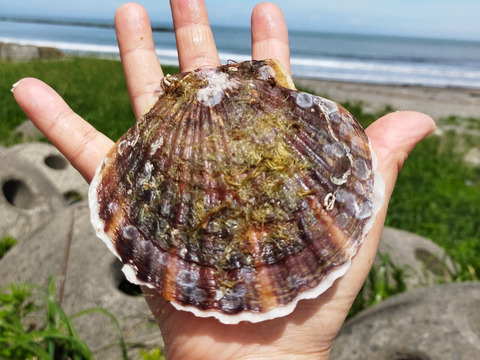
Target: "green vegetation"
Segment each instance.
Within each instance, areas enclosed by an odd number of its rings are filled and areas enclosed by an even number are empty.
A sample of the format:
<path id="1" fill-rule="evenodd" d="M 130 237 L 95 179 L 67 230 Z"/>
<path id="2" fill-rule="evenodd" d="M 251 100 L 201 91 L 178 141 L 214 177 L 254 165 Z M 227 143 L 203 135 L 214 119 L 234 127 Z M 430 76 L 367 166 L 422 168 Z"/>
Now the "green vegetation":
<path id="1" fill-rule="evenodd" d="M 380 302 L 389 297 L 400 293 L 406 291 L 407 287 L 405 281 L 404 269 L 397 267 L 392 263 L 387 254 L 384 254 L 381 258 L 381 262 L 378 266 L 374 264 L 365 282 L 355 300 L 348 314 L 349 319 L 361 311 Z"/>
<path id="2" fill-rule="evenodd" d="M 90 308 L 69 316 L 67 316 L 56 300 L 54 279 L 51 279 L 48 289 L 30 284 L 13 284 L 0 290 L 0 359 L 77 360 L 88 360 L 93 359 L 94 355 L 77 333 L 72 321 L 76 318 L 92 313 L 98 313 L 106 317 L 118 332 L 118 344 L 112 344 L 121 350 L 123 360 L 128 360 L 127 347 L 117 320 L 110 312 L 102 308 Z M 145 350 L 139 350 L 140 357 L 145 360 L 165 360 L 163 353 L 158 347 L 149 351 Z"/>
<path id="3" fill-rule="evenodd" d="M 480 170 L 468 166 L 463 162 L 462 153 L 458 151 L 458 144 L 463 136 L 452 132 L 447 132 L 442 137 L 432 136 L 420 143 L 410 156 L 400 175 L 396 188 L 393 194 L 386 223 L 387 225 L 407 230 L 430 238 L 446 250 L 459 266 L 458 273 L 452 274 L 460 280 L 477 279 L 480 275 L 480 224 L 478 220 L 480 216 Z"/>
<path id="4" fill-rule="evenodd" d="M 67 317 L 55 300 L 55 289 L 52 281 L 49 288 L 43 290 L 41 295 L 32 296 L 32 292 L 41 290 L 31 285 L 11 285 L 10 291 L 5 290 L 0 293 L 0 359 L 27 359 L 31 358 L 42 359 L 67 359 L 80 360 L 93 358 L 89 349 L 78 337 L 69 317 Z M 38 311 L 43 311 L 45 315 L 41 317 L 42 323 L 38 322 Z M 38 304 L 34 301 L 42 299 L 42 305 Z"/>
<path id="5" fill-rule="evenodd" d="M 10 91 L 13 84 L 24 77 L 36 77 L 50 85 L 62 96 L 72 109 L 98 129 L 115 141 L 130 127 L 134 124 L 134 116 L 131 108 L 120 61 L 89 58 L 82 58 L 68 57 L 62 60 L 24 62 L 16 63 L 0 61 L 0 141 L 5 145 L 11 145 L 21 141 L 11 134 L 15 128 L 27 118 L 16 104 Z M 164 68 L 165 73 L 174 73 L 179 71 L 175 68 Z"/>
<path id="6" fill-rule="evenodd" d="M 152 351 L 140 350 L 140 355 L 142 359 L 143 360 L 165 360 L 165 357 L 163 353 L 159 348 L 154 348 L 156 349 L 150 350 Z"/>
<path id="7" fill-rule="evenodd" d="M 4 237 L 0 239 L 0 261 L 6 253 L 17 243 L 17 239 L 13 238 L 9 236 L 4 236 Z"/>

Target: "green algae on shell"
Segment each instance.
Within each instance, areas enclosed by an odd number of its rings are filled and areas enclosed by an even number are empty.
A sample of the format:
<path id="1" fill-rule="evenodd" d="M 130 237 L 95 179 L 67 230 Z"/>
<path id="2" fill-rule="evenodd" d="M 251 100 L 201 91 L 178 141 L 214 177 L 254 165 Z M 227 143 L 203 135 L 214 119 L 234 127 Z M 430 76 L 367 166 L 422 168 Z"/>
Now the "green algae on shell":
<path id="1" fill-rule="evenodd" d="M 376 213 L 383 203 L 383 183 L 376 170 L 375 157 L 364 130 L 345 109 L 332 101 L 295 90 L 290 78 L 275 59 L 228 64 L 217 68 L 201 69 L 164 78 L 158 101 L 116 144 L 99 167 L 91 184 L 89 196 L 92 221 L 98 235 L 122 262 L 128 280 L 151 287 L 177 308 L 203 317 L 212 316 L 225 323 L 256 322 L 290 314 L 299 300 L 317 297 L 348 269 L 351 260 L 370 228 Z"/>

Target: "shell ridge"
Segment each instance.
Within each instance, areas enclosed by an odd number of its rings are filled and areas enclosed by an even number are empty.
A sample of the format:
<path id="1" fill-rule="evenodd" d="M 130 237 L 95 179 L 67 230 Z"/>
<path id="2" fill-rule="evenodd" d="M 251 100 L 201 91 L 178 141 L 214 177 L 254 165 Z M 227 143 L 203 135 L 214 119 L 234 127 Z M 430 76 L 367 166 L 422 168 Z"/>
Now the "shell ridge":
<path id="1" fill-rule="evenodd" d="M 182 201 L 184 198 L 180 184 L 175 186 L 173 181 L 181 180 L 180 175 L 182 173 L 180 168 L 176 167 L 172 164 L 177 164 L 182 157 L 183 147 L 181 147 L 183 136 L 186 129 L 185 122 L 185 117 L 187 113 L 185 109 L 178 109 L 179 113 L 181 117 L 181 121 L 177 122 L 169 121 L 172 117 L 172 109 L 168 108 L 162 121 L 148 121 L 155 124 L 154 128 L 155 134 L 160 134 L 164 132 L 166 136 L 160 135 L 162 139 L 162 149 L 161 156 L 155 157 L 155 162 L 154 166 L 161 182 L 155 185 L 159 194 L 158 204 L 157 206 L 160 210 L 160 216 L 164 218 L 164 226 L 169 226 L 165 229 L 170 235 L 163 237 L 163 244 L 168 247 L 161 250 L 166 251 L 177 246 L 176 234 L 174 230 L 175 222 L 180 221 Z M 167 102 L 169 94 L 167 92 L 160 96 L 159 102 Z M 171 213 L 174 205 L 176 208 L 176 215 L 172 218 L 161 215 Z M 180 195 L 176 197 L 172 195 L 176 193 Z M 169 151 L 169 149 L 176 149 L 176 151 Z"/>
<path id="2" fill-rule="evenodd" d="M 322 185 L 326 185 L 326 180 L 322 173 L 332 172 L 334 170 L 331 165 L 327 161 L 327 157 L 324 155 L 320 155 L 318 147 L 321 145 L 314 142 L 310 142 L 311 138 L 307 138 L 304 134 L 303 136 L 294 136 L 286 141 L 291 144 L 292 148 L 296 151 L 299 157 L 304 161 L 309 162 L 317 166 L 311 166 L 309 170 L 313 174 L 322 182 Z"/>
<path id="3" fill-rule="evenodd" d="M 216 187 L 214 181 L 214 177 L 211 176 L 212 169 L 214 166 L 215 161 L 212 159 L 213 153 L 212 155 L 213 150 L 216 145 L 215 140 L 216 140 L 212 132 L 212 125 L 211 118 L 202 114 L 199 116 L 201 132 L 205 143 L 201 145 L 199 150 L 203 161 L 203 178 L 205 189 L 207 190 L 205 196 L 205 207 L 204 212 L 207 208 L 212 202 L 212 194 L 210 190 Z"/>
<path id="4" fill-rule="evenodd" d="M 195 184 L 195 174 L 196 170 L 194 166 L 195 162 L 196 153 L 193 149 L 196 134 L 195 133 L 198 123 L 198 121 L 193 120 L 193 116 L 189 116 L 191 113 L 186 113 L 185 118 L 184 129 L 181 134 L 182 149 L 181 160 L 183 164 L 181 172 L 179 184 L 179 191 L 180 199 L 177 218 L 178 227 L 191 226 L 194 218 L 193 209 L 192 185 Z M 187 240 L 187 247 L 190 247 L 194 244 L 190 244 Z M 188 251 L 187 254 L 192 254 L 192 251 Z"/>
<path id="5" fill-rule="evenodd" d="M 316 194 L 324 199 L 328 195 L 333 195 L 339 188 L 339 184 L 334 184 L 330 185 L 328 181 L 323 174 L 334 171 L 330 165 L 329 165 L 324 156 L 320 156 L 318 149 L 319 144 L 314 143 L 312 138 L 305 135 L 303 136 L 294 136 L 286 141 L 291 144 L 291 148 L 295 150 L 303 161 L 315 164 L 315 166 L 310 166 L 306 171 L 302 185 L 305 194 Z"/>
<path id="6" fill-rule="evenodd" d="M 211 196 L 208 203 L 207 211 L 216 206 L 221 201 L 225 191 L 225 183 L 220 171 L 225 162 L 225 157 L 229 151 L 226 151 L 226 130 L 223 123 L 219 123 L 213 114 L 211 108 L 208 108 L 206 115 L 208 127 L 208 133 L 211 140 L 212 147 L 211 149 L 212 153 L 208 154 L 211 165 L 209 177 L 210 177 L 212 186 L 210 194 Z"/>
<path id="7" fill-rule="evenodd" d="M 200 119 L 194 123 L 193 140 L 191 147 L 192 147 L 192 153 L 193 157 L 192 162 L 192 167 L 190 171 L 190 178 L 189 185 L 192 195 L 190 211 L 191 225 L 193 227 L 197 226 L 198 222 L 198 213 L 202 211 L 202 202 L 204 207 L 204 202 L 201 196 L 200 179 L 204 178 L 205 171 L 204 168 L 205 163 L 204 160 L 204 146 L 199 145 L 204 143 L 204 137 L 203 124 L 204 122 Z"/>

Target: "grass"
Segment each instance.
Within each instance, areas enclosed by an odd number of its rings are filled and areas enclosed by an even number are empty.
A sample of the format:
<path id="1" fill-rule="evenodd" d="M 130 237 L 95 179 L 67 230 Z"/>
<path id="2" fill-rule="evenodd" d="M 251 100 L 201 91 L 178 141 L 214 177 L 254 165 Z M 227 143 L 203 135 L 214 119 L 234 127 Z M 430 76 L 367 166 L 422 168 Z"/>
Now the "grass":
<path id="1" fill-rule="evenodd" d="M 9 236 L 5 236 L 0 239 L 0 261 L 4 256 L 13 246 L 17 244 L 17 239 L 13 238 Z"/>
<path id="2" fill-rule="evenodd" d="M 350 310 L 347 318 L 351 318 L 361 311 L 380 302 L 389 297 L 406 291 L 407 287 L 405 281 L 405 271 L 400 267 L 395 266 L 389 258 L 387 254 L 383 254 L 379 265 L 373 265 L 369 273 L 367 278 L 355 300 Z"/>
<path id="3" fill-rule="evenodd" d="M 65 100 L 71 108 L 99 130 L 115 141 L 130 127 L 134 124 L 134 116 L 131 108 L 120 61 L 89 58 L 68 57 L 62 60 L 38 61 L 16 63 L 8 62 L 0 62 L 0 128 L 0 141 L 6 145 L 11 145 L 21 141 L 13 135 L 13 130 L 27 118 L 16 104 L 10 91 L 12 85 L 23 77 L 36 77 L 52 86 Z M 178 72 L 174 67 L 165 68 L 165 72 L 173 73 Z"/>
<path id="4" fill-rule="evenodd" d="M 446 250 L 459 266 L 458 272 L 453 275 L 462 280 L 478 279 L 480 275 L 480 216 L 480 169 L 471 168 L 463 162 L 462 153 L 457 150 L 457 144 L 460 140 L 461 135 L 448 131 L 443 137 L 432 136 L 419 144 L 410 156 L 400 175 L 397 185 L 392 197 L 386 222 L 387 225 L 407 230 L 430 238 Z"/>
<path id="5" fill-rule="evenodd" d="M 28 284 L 10 286 L 10 291 L 4 291 L 0 293 L 0 359 L 27 359 L 31 358 L 42 359 L 70 359 L 75 360 L 94 359 L 88 347 L 78 336 L 69 317 L 68 318 L 55 300 L 55 290 L 53 280 L 49 288 L 44 291 L 41 297 L 43 301 L 41 305 L 34 302 L 40 297 L 31 295 L 38 288 Z M 40 325 L 37 320 L 39 310 L 44 311 L 43 321 Z"/>
<path id="6" fill-rule="evenodd" d="M 97 313 L 106 317 L 114 326 L 118 333 L 118 345 L 121 351 L 123 360 L 128 360 L 127 347 L 117 319 L 108 310 L 101 308 L 90 308 L 69 316 L 63 310 L 56 300 L 54 279 L 52 277 L 48 289 L 32 284 L 13 284 L 0 290 L 0 359 L 77 360 L 89 360 L 94 359 L 94 355 L 83 340 L 79 336 L 73 324 L 73 319 L 92 313 Z M 145 360 L 165 360 L 164 355 L 160 349 L 156 348 L 149 351 L 140 349 L 139 356 Z"/>
<path id="7" fill-rule="evenodd" d="M 402 170 L 392 197 L 386 221 L 386 225 L 410 231 L 431 239 L 444 248 L 458 266 L 452 277 L 456 280 L 478 280 L 480 275 L 480 169 L 473 168 L 464 163 L 462 157 L 465 151 L 479 143 L 479 139 L 475 132 L 459 133 L 449 131 L 440 136 L 431 136 L 420 143 L 412 153 Z M 18 63 L 0 62 L 0 141 L 7 146 L 20 141 L 13 134 L 14 129 L 25 120 L 25 116 L 15 103 L 10 92 L 11 85 L 24 76 L 38 77 L 55 88 L 75 111 L 113 140 L 118 139 L 134 122 L 120 62 L 112 60 L 73 58 L 59 60 Z M 352 314 L 384 298 L 405 290 L 402 270 L 396 267 L 385 257 L 380 266 L 373 268 L 352 310 Z M 388 106 L 376 113 L 365 113 L 363 104 L 358 102 L 342 103 L 365 127 L 394 108 Z M 480 120 L 472 118 L 464 119 L 452 116 L 441 120 L 445 125 L 456 126 L 463 123 L 466 130 L 480 130 Z M 161 352 L 142 353 L 144 359 L 161 359 Z M 0 241 L 0 252 L 4 242 L 9 248 L 9 239 Z M 177 73 L 178 69 L 168 68 L 165 73 Z"/>
<path id="8" fill-rule="evenodd" d="M 166 359 L 164 353 L 163 355 L 163 351 L 158 348 L 156 348 L 149 351 L 145 350 L 140 350 L 140 356 L 142 360 L 164 360 Z"/>

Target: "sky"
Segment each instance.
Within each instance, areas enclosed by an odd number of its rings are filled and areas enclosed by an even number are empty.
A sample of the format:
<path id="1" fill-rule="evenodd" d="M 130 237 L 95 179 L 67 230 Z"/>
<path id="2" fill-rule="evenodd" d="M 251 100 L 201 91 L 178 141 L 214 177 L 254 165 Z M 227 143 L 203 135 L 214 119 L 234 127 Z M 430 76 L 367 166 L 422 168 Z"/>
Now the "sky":
<path id="1" fill-rule="evenodd" d="M 409 36 L 433 38 L 460 39 L 480 41 L 480 0 L 474 0 L 315 0 L 272 0 L 283 9 L 289 30 L 310 30 L 314 31 Z M 18 1 L 0 0 L 0 16 L 4 15 L 73 18 L 90 18 L 111 20 L 117 8 L 126 1 L 118 0 L 24 0 Z M 251 10 L 260 0 L 206 0 L 211 25 L 227 25 L 249 27 Z M 171 23 L 171 18 L 168 0 L 139 0 L 147 9 L 153 22 Z"/>

